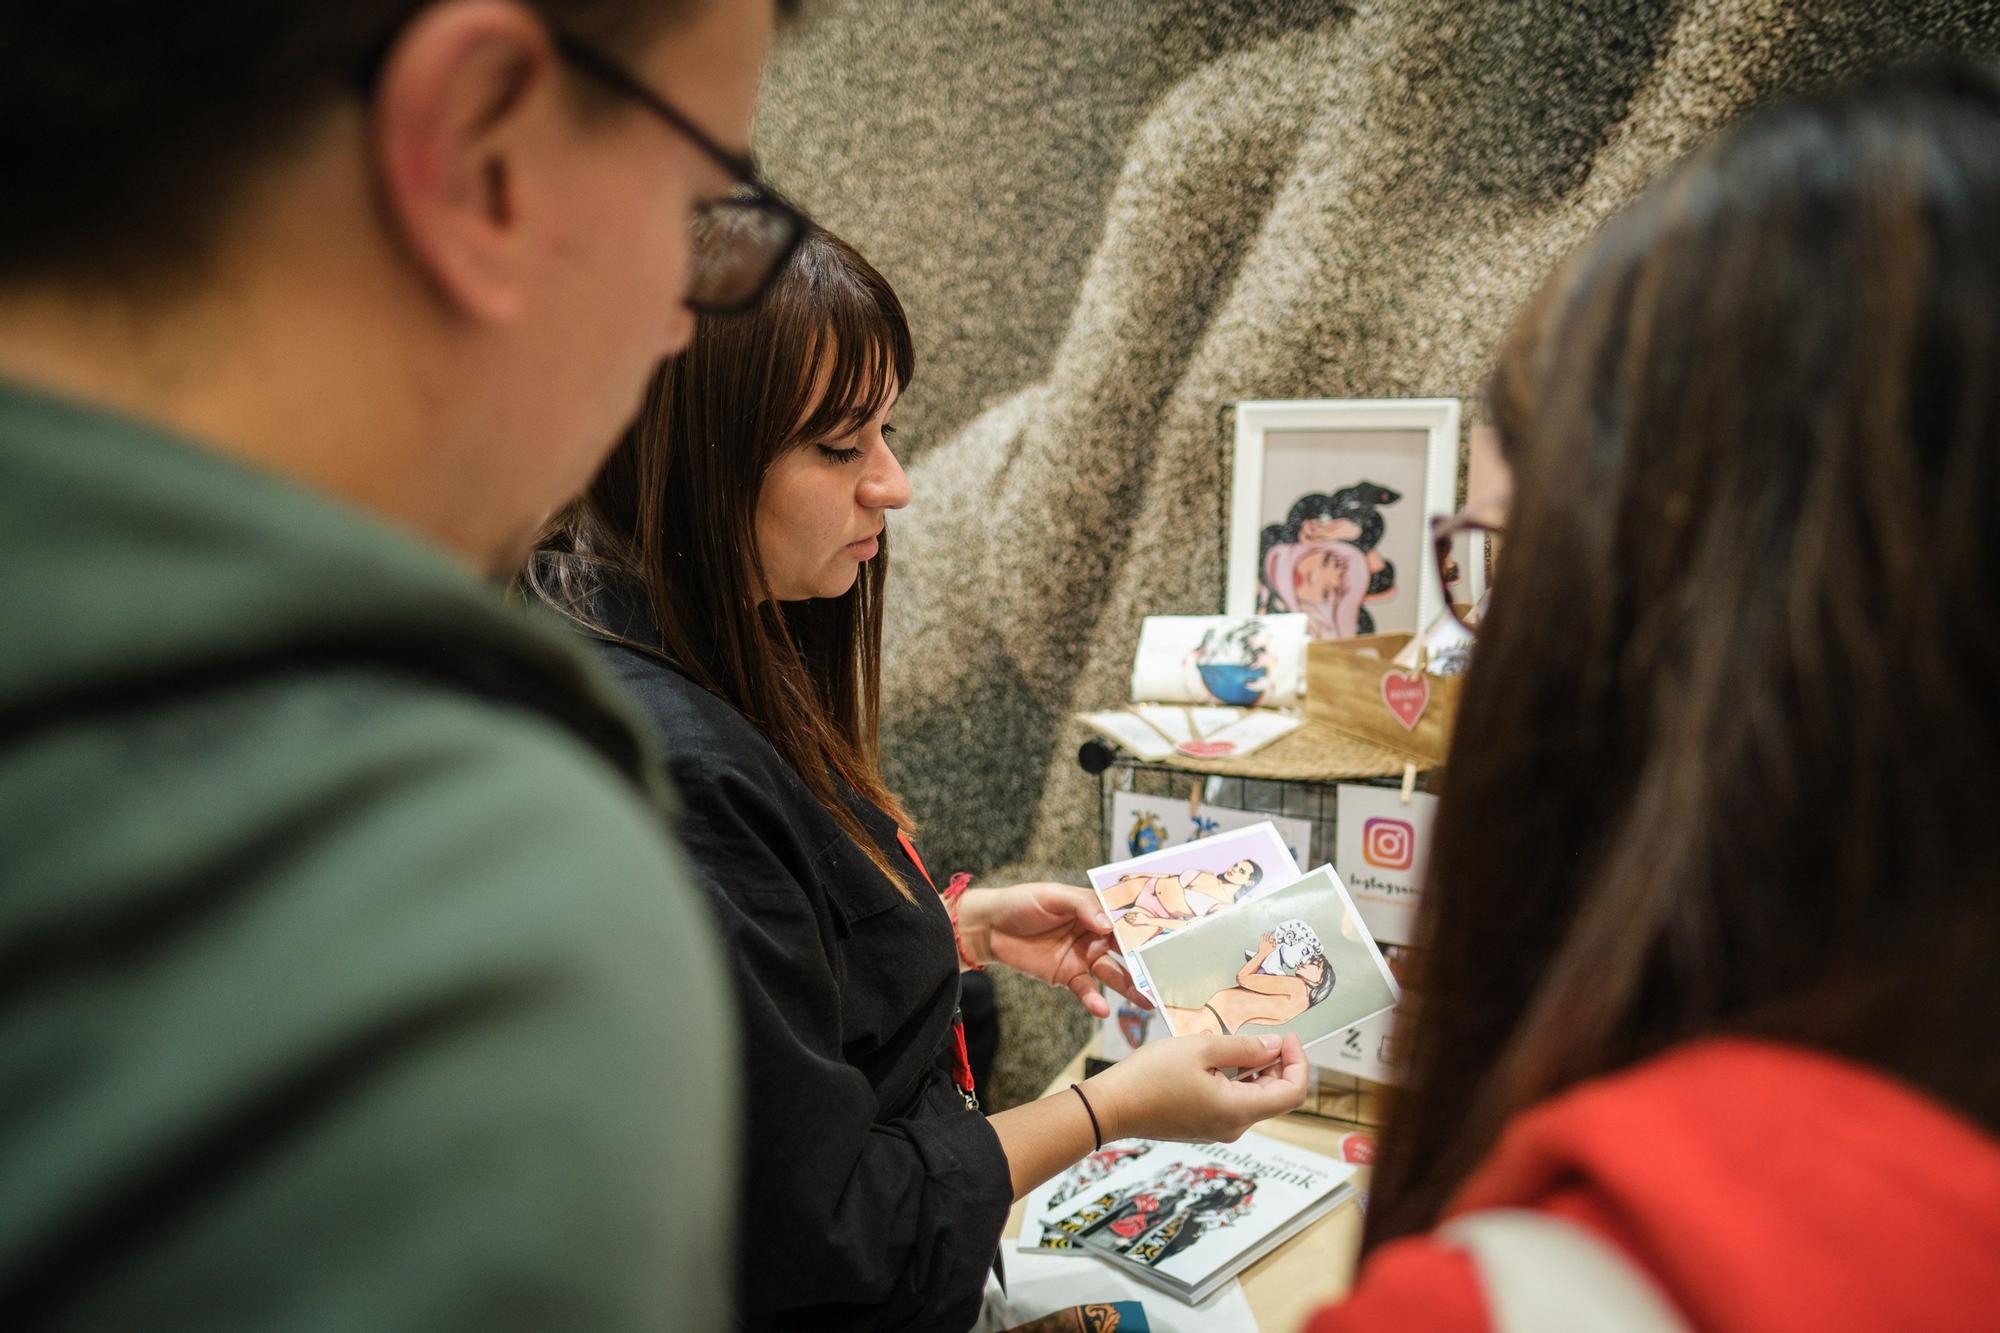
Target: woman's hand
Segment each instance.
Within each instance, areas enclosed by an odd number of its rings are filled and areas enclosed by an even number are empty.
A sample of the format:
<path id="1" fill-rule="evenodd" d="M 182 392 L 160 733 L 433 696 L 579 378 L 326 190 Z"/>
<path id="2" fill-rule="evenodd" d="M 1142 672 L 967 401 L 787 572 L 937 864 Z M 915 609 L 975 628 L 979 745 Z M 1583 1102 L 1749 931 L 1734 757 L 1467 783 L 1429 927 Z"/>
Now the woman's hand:
<path id="1" fill-rule="evenodd" d="M 1280 1038 L 1252 1036 L 1186 1036 L 1148 1042 L 1104 1072 L 1082 1085 L 1099 1119 L 1105 1143 L 1127 1137 L 1232 1142 L 1253 1124 L 1301 1106 L 1307 1092 L 1309 1068 L 1297 1035 L 1287 1033 Z M 1258 1070 L 1253 1078 L 1233 1080 L 1221 1072 L 1229 1070 Z"/>
<path id="2" fill-rule="evenodd" d="M 1095 984 L 1099 981 L 1145 1007 L 1152 1007 L 1137 990 L 1110 940 L 1111 925 L 1091 891 L 1071 885 L 1041 882 L 1000 888 L 968 890 L 958 902 L 959 937 L 968 955 L 980 963 L 998 961 L 1054 985 L 1071 988 L 1089 1012 L 1098 1017 L 1109 1016 L 1110 1006 Z"/>

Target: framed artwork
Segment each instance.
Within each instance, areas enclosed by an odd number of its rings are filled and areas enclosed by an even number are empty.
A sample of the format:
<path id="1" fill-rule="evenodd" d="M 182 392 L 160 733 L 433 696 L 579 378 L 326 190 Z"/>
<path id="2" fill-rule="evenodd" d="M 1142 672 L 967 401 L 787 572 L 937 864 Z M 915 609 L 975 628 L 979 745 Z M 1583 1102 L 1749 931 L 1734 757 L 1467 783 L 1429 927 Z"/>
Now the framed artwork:
<path id="1" fill-rule="evenodd" d="M 1446 607 L 1429 544 L 1429 519 L 1452 511 L 1460 424 L 1459 400 L 1441 399 L 1258 401 L 1237 403 L 1225 605 L 1228 615 L 1304 613 L 1313 639 L 1342 638 L 1377 632 L 1422 632 Z M 1483 554 L 1468 550 L 1461 569 L 1484 568 Z"/>

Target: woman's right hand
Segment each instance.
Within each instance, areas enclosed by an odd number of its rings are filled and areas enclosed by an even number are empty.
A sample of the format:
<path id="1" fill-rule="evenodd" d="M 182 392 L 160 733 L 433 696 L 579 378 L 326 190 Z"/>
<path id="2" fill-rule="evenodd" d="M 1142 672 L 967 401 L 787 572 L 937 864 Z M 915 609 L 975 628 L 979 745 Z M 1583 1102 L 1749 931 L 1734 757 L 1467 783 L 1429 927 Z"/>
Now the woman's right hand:
<path id="1" fill-rule="evenodd" d="M 1149 1042 L 1112 1067 L 1084 1082 L 1083 1088 L 1099 1118 L 1104 1143 L 1129 1136 L 1195 1142 L 1234 1142 L 1249 1126 L 1302 1105 L 1308 1086 L 1308 1065 L 1297 1036 L 1287 1033 L 1281 1041 L 1276 1037 L 1193 1035 Z M 1223 1070 L 1257 1070 L 1255 1077 L 1237 1080 L 1226 1077 Z"/>

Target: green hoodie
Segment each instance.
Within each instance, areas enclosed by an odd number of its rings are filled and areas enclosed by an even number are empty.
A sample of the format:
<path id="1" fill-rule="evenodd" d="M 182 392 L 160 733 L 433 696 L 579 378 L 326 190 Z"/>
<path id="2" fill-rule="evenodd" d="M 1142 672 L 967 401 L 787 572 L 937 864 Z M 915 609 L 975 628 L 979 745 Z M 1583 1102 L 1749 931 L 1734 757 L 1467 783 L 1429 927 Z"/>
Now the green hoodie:
<path id="1" fill-rule="evenodd" d="M 510 604 L 441 552 L 338 503 L 132 422 L 0 385 L 0 1024 L 0 1322 L 9 1327 L 391 1330 L 707 1328 L 724 1322 L 734 1227 L 736 1056 L 724 981 L 680 860 L 660 834 L 664 790 L 643 732 L 567 634 Z"/>

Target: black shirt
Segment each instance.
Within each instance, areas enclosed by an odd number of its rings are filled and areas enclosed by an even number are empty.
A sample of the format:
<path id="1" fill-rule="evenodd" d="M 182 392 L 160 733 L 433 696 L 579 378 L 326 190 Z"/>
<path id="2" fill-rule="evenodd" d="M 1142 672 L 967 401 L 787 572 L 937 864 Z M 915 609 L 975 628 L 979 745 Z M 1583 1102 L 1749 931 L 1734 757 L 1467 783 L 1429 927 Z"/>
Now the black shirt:
<path id="1" fill-rule="evenodd" d="M 959 982 L 949 914 L 901 846 L 892 819 L 856 797 L 855 814 L 903 874 L 906 898 L 843 833 L 795 772 L 742 714 L 655 658 L 606 643 L 605 658 L 660 729 L 683 800 L 681 838 L 719 922 L 740 995 L 748 1119 L 738 1282 L 746 1325 L 774 1329 L 967 1329 L 977 1318 L 985 1281 L 1012 1199 L 1009 1165 L 989 1124 L 966 1105 L 950 1079 L 949 1045 Z"/>

